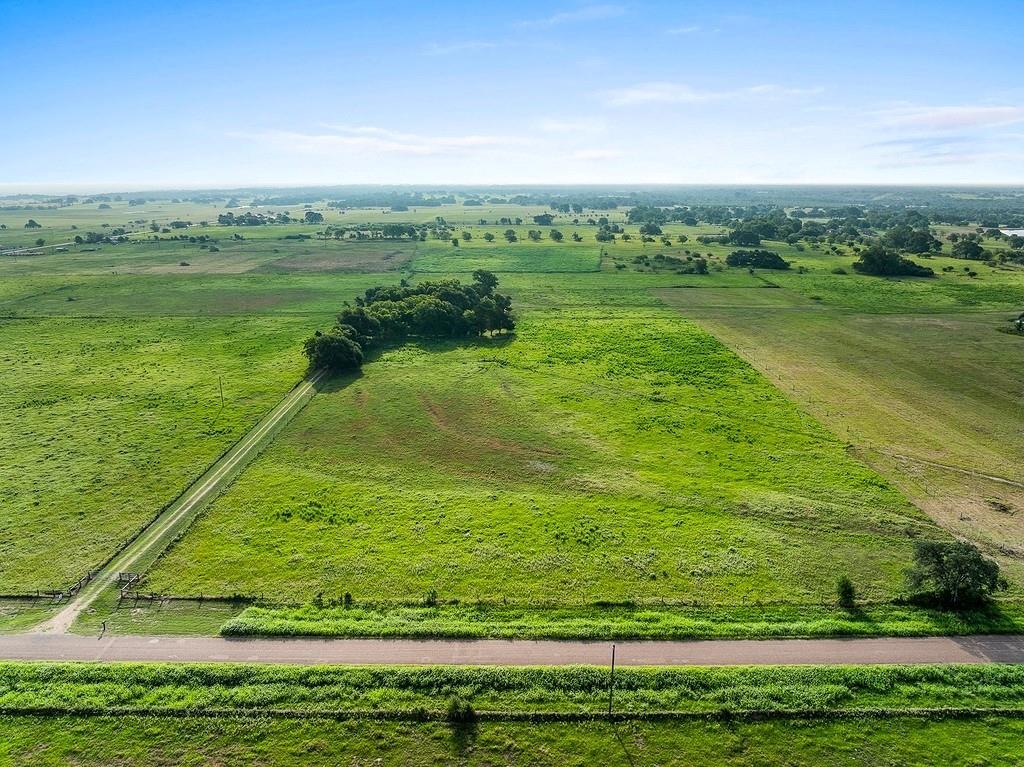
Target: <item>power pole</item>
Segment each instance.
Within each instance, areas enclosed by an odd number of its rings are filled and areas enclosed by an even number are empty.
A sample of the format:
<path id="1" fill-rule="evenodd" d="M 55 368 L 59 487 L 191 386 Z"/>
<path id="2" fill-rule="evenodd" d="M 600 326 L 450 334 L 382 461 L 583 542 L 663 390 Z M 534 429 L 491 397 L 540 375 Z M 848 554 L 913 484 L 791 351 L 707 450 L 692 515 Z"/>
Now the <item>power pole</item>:
<path id="1" fill-rule="evenodd" d="M 225 408 L 224 407 L 223 383 L 222 377 L 223 376 L 219 376 L 219 386 L 221 405 L 221 409 Z"/>
<path id="2" fill-rule="evenodd" d="M 614 674 L 615 672 L 615 657 L 616 647 L 614 643 L 612 644 L 611 665 L 609 686 L 608 711 L 609 717 L 612 713 L 613 707 Z"/>

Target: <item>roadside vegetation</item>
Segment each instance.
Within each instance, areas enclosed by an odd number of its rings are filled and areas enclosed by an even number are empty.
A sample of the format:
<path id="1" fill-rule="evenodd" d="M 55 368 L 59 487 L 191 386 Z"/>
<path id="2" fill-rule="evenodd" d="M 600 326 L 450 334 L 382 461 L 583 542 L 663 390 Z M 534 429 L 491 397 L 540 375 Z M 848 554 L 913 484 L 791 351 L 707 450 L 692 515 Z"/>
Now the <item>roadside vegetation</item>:
<path id="1" fill-rule="evenodd" d="M 290 666 L 223 664 L 109 663 L 105 664 L 1 663 L 0 668 L 0 711 L 6 714 L 202 713 L 212 716 L 241 712 L 380 715 L 415 720 L 448 719 L 453 697 L 474 716 L 498 719 L 515 714 L 554 715 L 597 718 L 608 713 L 609 668 L 585 666 L 542 667 L 406 666 Z M 667 713 L 719 717 L 742 714 L 805 713 L 822 717 L 856 711 L 896 714 L 909 710 L 955 713 L 1024 711 L 1024 669 L 1016 665 L 972 665 L 616 668 L 612 710 L 625 718 Z"/>

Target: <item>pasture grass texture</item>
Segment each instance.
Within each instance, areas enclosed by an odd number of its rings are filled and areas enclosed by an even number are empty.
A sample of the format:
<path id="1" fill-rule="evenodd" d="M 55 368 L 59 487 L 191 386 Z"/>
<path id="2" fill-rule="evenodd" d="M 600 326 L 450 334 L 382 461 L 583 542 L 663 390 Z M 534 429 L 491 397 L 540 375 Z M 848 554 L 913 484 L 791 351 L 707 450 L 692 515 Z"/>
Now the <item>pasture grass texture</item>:
<path id="1" fill-rule="evenodd" d="M 112 554 L 117 546 L 146 523 L 261 417 L 301 378 L 304 366 L 299 341 L 309 330 L 304 320 L 151 318 L 125 319 L 54 319 L 0 320 L 0 433 L 14 437 L 0 441 L 0 592 L 13 593 L 67 586 Z M 224 402 L 221 408 L 220 378 L 223 382 Z"/>
<path id="2" fill-rule="evenodd" d="M 560 723 L 484 722 L 465 727 L 429 722 L 239 719 L 112 717 L 18 717 L 0 717 L 0 761 L 13 765 L 39 767 L 74 764 L 84 767 L 151 767 L 155 765 L 185 764 L 248 767 L 254 764 L 320 765 L 335 764 L 417 767 L 477 766 L 630 767 L 655 763 L 666 767 L 764 765 L 860 767 L 899 767 L 910 764 L 943 764 L 952 767 L 1019 764 L 1024 757 L 1024 721 L 994 717 L 966 720 L 903 717 L 830 721 L 799 720 L 755 722 L 582 722 Z"/>
<path id="3" fill-rule="evenodd" d="M 444 666 L 304 666 L 203 663 L 20 663 L 0 662 L 0 710 L 4 713 L 103 713 L 115 709 L 124 713 L 162 712 L 189 713 L 272 712 L 343 713 L 443 716 L 449 700 L 455 696 L 469 702 L 479 714 L 533 713 L 597 715 L 607 711 L 609 668 L 592 666 L 530 667 Z M 703 667 L 617 667 L 614 684 L 615 712 L 633 715 L 664 713 L 702 714 L 812 711 L 823 715 L 839 711 L 962 710 L 1024 710 L 1024 669 L 1017 664 L 950 665 Z"/>
<path id="4" fill-rule="evenodd" d="M 658 296 L 722 340 L 840 437 L 857 446 L 858 453 L 896 483 L 914 502 L 947 529 L 973 541 L 1001 562 L 1015 581 L 1024 576 L 1024 488 L 1020 487 L 1024 445 L 1020 437 L 1024 370 L 1019 363 L 1024 346 L 1021 336 L 998 332 L 1024 303 L 1024 291 L 1016 284 L 1017 272 L 997 275 L 1018 302 L 985 309 L 971 303 L 948 309 L 949 292 L 942 282 L 858 280 L 858 290 L 824 292 L 817 303 L 806 296 L 817 288 L 800 283 L 811 275 L 793 276 L 792 290 L 744 291 L 713 288 L 699 291 L 656 289 Z M 891 291 L 902 291 L 909 284 L 917 297 L 903 304 Z M 1009 479 L 1011 483 L 988 480 L 984 474 Z M 851 308 L 848 296 L 861 297 Z"/>
<path id="5" fill-rule="evenodd" d="M 846 454 L 845 447 L 713 337 L 669 311 L 526 314 L 515 337 L 400 347 L 383 353 L 355 377 L 342 378 L 316 397 L 155 566 L 146 589 L 176 595 L 246 595 L 294 605 L 351 592 L 357 600 L 405 603 L 436 590 L 439 599 L 558 606 L 613 601 L 749 604 L 757 602 L 828 603 L 834 599 L 834 577 L 847 572 L 865 598 L 889 599 L 899 591 L 914 536 L 940 537 L 942 533 L 879 476 Z"/>

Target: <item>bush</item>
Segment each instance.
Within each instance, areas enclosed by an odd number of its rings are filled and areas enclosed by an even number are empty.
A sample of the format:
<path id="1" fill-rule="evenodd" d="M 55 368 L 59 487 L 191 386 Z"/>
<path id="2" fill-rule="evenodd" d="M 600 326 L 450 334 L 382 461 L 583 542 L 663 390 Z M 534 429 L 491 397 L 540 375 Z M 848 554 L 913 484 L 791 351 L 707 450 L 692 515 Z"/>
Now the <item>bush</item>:
<path id="1" fill-rule="evenodd" d="M 305 341 L 304 348 L 305 353 L 313 369 L 325 368 L 333 372 L 341 372 L 360 368 L 364 359 L 361 347 L 355 341 L 339 332 L 333 332 L 325 334 L 318 332 Z"/>
<path id="2" fill-rule="evenodd" d="M 471 723 L 476 721 L 477 715 L 474 709 L 470 703 L 457 696 L 453 696 L 449 701 L 447 709 L 447 719 L 450 723 L 463 724 Z"/>
<path id="3" fill-rule="evenodd" d="M 851 609 L 855 606 L 856 592 L 854 585 L 848 576 L 844 575 L 837 580 L 837 601 L 839 606 L 844 609 Z"/>

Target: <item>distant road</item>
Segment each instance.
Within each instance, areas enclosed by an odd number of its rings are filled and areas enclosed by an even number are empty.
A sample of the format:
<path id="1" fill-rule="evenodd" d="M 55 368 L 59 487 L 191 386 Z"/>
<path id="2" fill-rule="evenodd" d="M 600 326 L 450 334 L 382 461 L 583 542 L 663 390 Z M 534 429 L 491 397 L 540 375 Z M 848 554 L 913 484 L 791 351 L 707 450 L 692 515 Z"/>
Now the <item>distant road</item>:
<path id="1" fill-rule="evenodd" d="M 167 546 L 189 523 L 196 512 L 230 483 L 237 474 L 266 444 L 276 431 L 298 413 L 314 394 L 316 385 L 325 375 L 321 370 L 293 389 L 281 402 L 180 496 L 130 544 L 101 569 L 94 579 L 84 586 L 61 611 L 35 629 L 36 632 L 63 633 L 71 626 L 81 612 L 94 602 L 106 588 L 112 585 L 119 573 L 129 571 L 149 552 Z"/>
<path id="2" fill-rule="evenodd" d="M 609 664 L 611 644 L 607 642 L 501 640 L 431 640 L 268 638 L 117 636 L 104 637 L 38 633 L 0 636 L 0 660 L 45 661 L 148 661 L 307 664 L 526 665 Z M 986 663 L 1024 663 L 1024 636 L 1004 636 L 774 640 L 630 641 L 616 643 L 616 664 L 666 666 L 735 665 Z"/>

